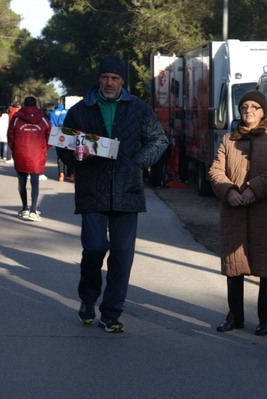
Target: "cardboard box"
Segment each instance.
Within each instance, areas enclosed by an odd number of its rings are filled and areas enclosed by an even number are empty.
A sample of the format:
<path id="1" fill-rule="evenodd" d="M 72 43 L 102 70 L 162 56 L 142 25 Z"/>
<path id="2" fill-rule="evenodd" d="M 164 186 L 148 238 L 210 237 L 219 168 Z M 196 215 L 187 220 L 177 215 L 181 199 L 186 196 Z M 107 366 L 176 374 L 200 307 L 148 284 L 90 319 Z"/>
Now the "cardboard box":
<path id="1" fill-rule="evenodd" d="M 69 110 L 70 108 L 78 102 L 84 98 L 80 96 L 66 96 L 65 99 L 65 109 Z"/>
<path id="2" fill-rule="evenodd" d="M 120 142 L 118 140 L 114 140 L 104 137 L 100 137 L 97 141 L 97 149 L 95 150 L 94 146 L 94 142 L 89 140 L 85 138 L 84 145 L 88 146 L 90 154 L 98 156 L 107 158 L 116 159 L 117 157 Z M 49 139 L 48 144 L 53 145 L 57 147 L 64 148 L 75 151 L 77 146 L 77 137 L 79 141 L 84 140 L 84 132 L 76 136 L 67 135 L 63 133 L 60 127 L 52 127 Z"/>

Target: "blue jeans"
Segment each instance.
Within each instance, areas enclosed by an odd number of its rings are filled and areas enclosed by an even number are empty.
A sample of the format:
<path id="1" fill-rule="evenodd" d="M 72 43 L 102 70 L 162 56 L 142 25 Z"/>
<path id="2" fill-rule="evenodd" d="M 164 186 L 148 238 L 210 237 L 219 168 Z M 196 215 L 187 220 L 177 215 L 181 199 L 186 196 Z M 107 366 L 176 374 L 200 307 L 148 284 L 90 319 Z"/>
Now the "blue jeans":
<path id="1" fill-rule="evenodd" d="M 101 293 L 102 281 L 102 275 L 101 270 L 105 256 L 108 250 L 106 285 L 103 295 L 103 299 L 99 309 L 102 314 L 109 318 L 119 318 L 123 310 L 123 307 L 126 297 L 132 264 L 133 262 L 137 227 L 138 213 L 110 212 L 105 212 L 103 213 L 87 213 L 82 215 L 82 224 L 81 239 L 83 250 L 82 254 L 80 282 L 78 288 L 79 295 L 82 301 L 89 306 L 94 305 Z"/>

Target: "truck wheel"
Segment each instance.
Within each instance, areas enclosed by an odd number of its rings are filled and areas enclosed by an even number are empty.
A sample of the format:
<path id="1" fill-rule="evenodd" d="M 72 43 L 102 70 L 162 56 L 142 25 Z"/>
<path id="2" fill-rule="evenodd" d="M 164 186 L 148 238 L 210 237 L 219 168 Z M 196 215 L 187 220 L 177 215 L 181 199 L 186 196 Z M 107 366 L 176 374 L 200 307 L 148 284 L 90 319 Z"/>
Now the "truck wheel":
<path id="1" fill-rule="evenodd" d="M 213 191 L 210 183 L 207 179 L 206 174 L 206 167 L 204 163 L 200 162 L 198 164 L 198 192 L 199 196 L 211 196 L 213 195 Z"/>

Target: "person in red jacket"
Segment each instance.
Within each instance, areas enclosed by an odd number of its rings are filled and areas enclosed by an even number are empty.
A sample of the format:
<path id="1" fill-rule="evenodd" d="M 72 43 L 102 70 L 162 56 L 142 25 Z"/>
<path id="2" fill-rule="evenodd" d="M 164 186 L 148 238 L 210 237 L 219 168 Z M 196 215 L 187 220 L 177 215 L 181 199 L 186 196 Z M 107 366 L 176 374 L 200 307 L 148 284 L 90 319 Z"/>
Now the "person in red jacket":
<path id="1" fill-rule="evenodd" d="M 19 186 L 19 192 L 22 203 L 22 208 L 18 213 L 18 217 L 32 221 L 41 221 L 40 213 L 37 209 L 37 203 L 39 192 L 39 175 L 44 173 L 47 150 L 50 146 L 48 144 L 48 140 L 51 128 L 51 124 L 44 115 L 43 111 L 36 106 L 36 99 L 33 97 L 26 97 L 23 105 L 13 117 L 10 123 L 8 131 L 8 145 L 12 151 L 14 162 L 14 167 L 17 173 Z M 31 208 L 28 207 L 27 192 L 26 187 L 28 174 L 30 175 L 31 185 Z"/>

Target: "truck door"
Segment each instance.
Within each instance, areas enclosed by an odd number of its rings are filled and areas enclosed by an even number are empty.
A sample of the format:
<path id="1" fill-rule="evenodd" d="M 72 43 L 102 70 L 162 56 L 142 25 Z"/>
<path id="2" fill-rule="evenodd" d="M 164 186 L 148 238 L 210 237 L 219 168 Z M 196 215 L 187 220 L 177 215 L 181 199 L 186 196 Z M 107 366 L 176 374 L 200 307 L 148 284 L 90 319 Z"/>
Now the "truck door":
<path id="1" fill-rule="evenodd" d="M 214 137 L 213 154 L 213 160 L 217 152 L 217 150 L 222 140 L 222 136 L 226 133 L 228 126 L 227 127 L 228 115 L 228 90 L 227 83 L 223 81 L 221 88 L 219 103 L 218 112 L 218 123 L 217 127 L 214 131 L 214 134 L 210 136 Z M 212 159 L 210 163 L 212 163 Z"/>

